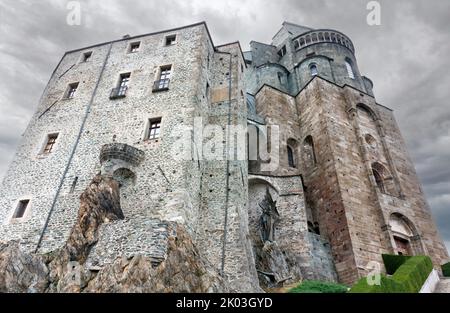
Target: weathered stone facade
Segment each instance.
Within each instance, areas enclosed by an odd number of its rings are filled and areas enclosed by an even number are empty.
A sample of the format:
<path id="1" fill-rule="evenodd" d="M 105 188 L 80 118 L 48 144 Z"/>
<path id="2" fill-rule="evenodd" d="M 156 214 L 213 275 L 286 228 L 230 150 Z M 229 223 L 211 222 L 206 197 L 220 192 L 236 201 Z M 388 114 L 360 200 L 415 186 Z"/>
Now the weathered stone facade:
<path id="1" fill-rule="evenodd" d="M 430 212 L 391 110 L 377 103 L 372 92 L 372 82 L 359 73 L 352 43 L 344 34 L 329 30 L 314 30 L 285 22 L 271 45 L 251 42 L 251 51 L 243 53 L 238 42 L 215 47 L 204 22 L 190 26 L 118 40 L 66 53 L 52 75 L 0 189 L 0 235 L 3 240 L 19 242 L 25 251 L 44 253 L 54 251 L 64 245 L 77 218 L 80 195 L 97 173 L 114 178 L 120 185 L 120 201 L 124 218 L 100 225 L 98 239 L 86 259 L 87 268 L 97 271 L 120 258 L 142 255 L 155 264 L 166 261 L 170 234 L 174 223 L 183 225 L 202 257 L 238 291 L 258 291 L 273 284 L 309 278 L 351 283 L 368 271 L 370 261 L 381 261 L 381 252 L 400 252 L 400 244 L 411 253 L 429 254 L 437 266 L 447 260 L 448 256 L 431 217 Z M 274 225 L 274 238 L 270 242 L 261 239 L 262 201 L 267 190 L 276 203 L 278 218 Z M 273 139 L 275 126 L 279 127 L 279 141 L 270 145 L 271 157 L 250 159 L 251 151 L 244 148 L 255 142 L 250 129 L 266 139 Z M 112 91 L 126 72 L 130 75 L 126 92 L 119 97 Z M 162 70 L 170 65 L 170 82 L 161 89 L 158 85 Z M 241 127 L 245 132 L 250 125 L 247 139 L 229 131 L 229 126 Z M 48 135 L 58 134 L 50 153 L 44 153 Z M 21 200 L 30 200 L 22 217 L 17 219 L 17 208 Z M 160 121 L 159 135 L 154 138 L 148 136 L 154 120 Z M 67 97 L 69 85 L 79 83 L 74 97 Z M 205 158 L 205 150 L 214 151 L 214 159 Z M 212 125 L 219 130 L 210 134 L 204 129 Z M 229 151 L 238 155 L 243 152 L 244 158 L 229 157 Z M 134 53 L 130 49 L 136 42 L 140 46 Z M 188 142 L 188 149 L 179 144 Z"/>

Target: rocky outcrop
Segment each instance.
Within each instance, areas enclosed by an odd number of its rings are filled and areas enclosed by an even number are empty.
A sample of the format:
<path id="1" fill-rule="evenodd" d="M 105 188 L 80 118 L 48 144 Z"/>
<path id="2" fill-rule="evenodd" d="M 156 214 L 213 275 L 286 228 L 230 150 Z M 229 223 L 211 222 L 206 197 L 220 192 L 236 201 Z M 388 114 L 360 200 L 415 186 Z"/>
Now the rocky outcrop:
<path id="1" fill-rule="evenodd" d="M 99 225 L 124 218 L 120 205 L 119 185 L 113 178 L 97 175 L 86 190 L 81 196 L 81 203 L 77 221 L 66 243 L 60 250 L 44 255 L 26 253 L 21 250 L 19 244 L 13 242 L 0 244 L 0 292 L 69 292 L 73 293 L 86 292 L 226 292 L 230 290 L 224 281 L 208 263 L 201 258 L 188 233 L 183 226 L 173 222 L 169 222 L 169 232 L 167 256 L 163 261 L 155 264 L 154 259 L 141 255 L 118 258 L 112 263 L 97 269 L 87 268 L 85 264 L 91 250 L 98 240 Z"/>
<path id="2" fill-rule="evenodd" d="M 202 260 L 193 244 L 189 235 L 186 231 L 183 226 L 174 223 L 170 225 L 175 229 L 175 235 L 169 238 L 169 244 L 168 255 L 165 261 L 154 267 L 150 258 L 141 256 L 136 256 L 131 259 L 122 258 L 117 260 L 112 264 L 107 266 L 96 275 L 96 277 L 89 282 L 85 291 L 90 292 L 170 292 L 172 293 L 183 292 L 193 293 L 198 292 L 227 292 L 228 288 L 220 276 L 207 264 Z"/>
<path id="3" fill-rule="evenodd" d="M 8 243 L 0 243 L 0 292 L 30 293 L 41 292 L 45 291 L 49 284 L 49 272 L 46 264 L 46 260 L 44 256 L 28 254 L 21 251 L 19 244 L 15 242 Z"/>

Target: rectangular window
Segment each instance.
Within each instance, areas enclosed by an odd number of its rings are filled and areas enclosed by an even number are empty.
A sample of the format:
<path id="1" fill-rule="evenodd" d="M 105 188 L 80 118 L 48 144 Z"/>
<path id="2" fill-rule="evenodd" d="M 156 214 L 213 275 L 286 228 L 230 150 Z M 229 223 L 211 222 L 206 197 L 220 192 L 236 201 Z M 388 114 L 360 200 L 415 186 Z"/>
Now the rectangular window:
<path id="1" fill-rule="evenodd" d="M 125 73 L 120 75 L 119 87 L 122 89 L 127 89 L 128 87 L 131 75 L 131 73 Z"/>
<path id="2" fill-rule="evenodd" d="M 159 119 L 151 119 L 149 122 L 149 126 L 147 139 L 150 140 L 156 139 L 160 137 L 161 122 L 161 118 L 157 118 Z"/>
<path id="3" fill-rule="evenodd" d="M 165 39 L 165 45 L 167 46 L 174 45 L 176 42 L 176 35 L 169 35 L 171 36 L 167 36 Z"/>
<path id="4" fill-rule="evenodd" d="M 170 79 L 171 73 L 171 65 L 166 65 L 168 66 L 164 66 L 160 67 L 159 76 L 157 82 L 156 80 L 153 87 L 153 91 L 157 91 L 168 90 L 169 88 Z"/>
<path id="5" fill-rule="evenodd" d="M 77 83 L 75 83 L 69 84 L 66 94 L 66 99 L 70 99 L 74 98 L 79 85 L 78 81 Z"/>
<path id="6" fill-rule="evenodd" d="M 87 52 L 83 54 L 82 58 L 82 62 L 87 62 L 91 59 L 92 55 L 92 52 Z"/>
<path id="7" fill-rule="evenodd" d="M 118 87 L 114 88 L 111 93 L 110 98 L 110 99 L 121 98 L 126 96 L 126 93 L 128 89 L 129 81 L 130 81 L 131 73 L 123 73 L 122 75 L 121 73 L 119 80 Z"/>
<path id="8" fill-rule="evenodd" d="M 44 147 L 43 152 L 44 154 L 48 154 L 52 152 L 53 149 L 57 139 L 58 138 L 58 134 L 52 134 L 48 135 L 46 143 Z"/>
<path id="9" fill-rule="evenodd" d="M 140 42 L 135 42 L 130 44 L 129 53 L 135 53 L 139 51 L 140 47 Z"/>
<path id="10" fill-rule="evenodd" d="M 282 57 L 286 54 L 287 50 L 286 51 L 286 47 L 285 45 L 278 51 L 278 55 L 281 57 Z"/>
<path id="11" fill-rule="evenodd" d="M 25 214 L 27 208 L 29 204 L 30 200 L 21 200 L 19 202 L 13 217 L 14 219 L 18 219 L 23 218 L 23 217 Z"/>

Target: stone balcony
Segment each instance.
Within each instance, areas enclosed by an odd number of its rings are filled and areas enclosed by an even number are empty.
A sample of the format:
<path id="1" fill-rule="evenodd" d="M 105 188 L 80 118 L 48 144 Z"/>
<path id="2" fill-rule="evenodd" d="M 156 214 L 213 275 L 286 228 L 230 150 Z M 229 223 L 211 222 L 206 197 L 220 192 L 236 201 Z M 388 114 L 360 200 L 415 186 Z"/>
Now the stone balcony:
<path id="1" fill-rule="evenodd" d="M 120 160 L 135 166 L 139 165 L 143 160 L 146 154 L 142 151 L 129 145 L 122 143 L 112 143 L 104 145 L 101 149 L 100 156 L 100 162 L 102 165 L 106 162 L 112 160 Z"/>

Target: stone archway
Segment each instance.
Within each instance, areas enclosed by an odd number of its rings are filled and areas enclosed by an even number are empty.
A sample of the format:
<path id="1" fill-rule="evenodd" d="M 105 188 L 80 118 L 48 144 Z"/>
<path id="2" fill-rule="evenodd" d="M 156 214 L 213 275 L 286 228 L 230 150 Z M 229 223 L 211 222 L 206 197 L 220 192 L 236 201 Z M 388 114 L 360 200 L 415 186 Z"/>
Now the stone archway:
<path id="1" fill-rule="evenodd" d="M 271 184 L 267 181 L 262 179 L 250 179 L 248 187 L 249 191 L 248 195 L 249 199 L 248 211 L 249 221 L 249 231 L 252 241 L 256 243 L 256 242 L 261 241 L 260 236 L 260 227 L 259 223 L 262 212 L 262 210 L 259 204 L 264 198 L 268 188 L 274 202 L 277 201 L 278 196 L 278 192 L 276 188 Z"/>
<path id="2" fill-rule="evenodd" d="M 273 287 L 291 278 L 292 276 L 284 253 L 280 248 L 277 241 L 279 237 L 276 229 L 280 218 L 277 208 L 277 200 L 279 200 L 279 192 L 273 185 L 264 179 L 255 178 L 249 180 L 249 201 L 248 205 L 249 221 L 249 231 L 253 252 L 255 259 L 255 266 L 258 272 L 258 276 L 261 287 Z M 267 225 L 271 227 L 268 235 Z"/>
<path id="3" fill-rule="evenodd" d="M 423 250 L 422 245 L 420 241 L 420 237 L 415 227 L 411 221 L 405 216 L 399 213 L 393 213 L 390 217 L 389 222 L 390 230 L 393 241 L 394 248 L 394 252 L 399 255 L 414 255 L 423 254 Z"/>

